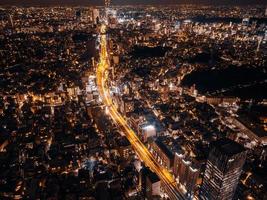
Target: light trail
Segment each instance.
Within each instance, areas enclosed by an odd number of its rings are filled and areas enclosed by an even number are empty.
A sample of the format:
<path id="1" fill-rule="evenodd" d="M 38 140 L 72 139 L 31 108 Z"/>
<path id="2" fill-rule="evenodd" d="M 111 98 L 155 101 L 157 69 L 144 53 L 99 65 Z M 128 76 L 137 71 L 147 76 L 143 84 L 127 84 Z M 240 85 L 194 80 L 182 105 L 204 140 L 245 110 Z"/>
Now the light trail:
<path id="1" fill-rule="evenodd" d="M 177 199 L 186 199 L 178 189 L 177 183 L 169 171 L 160 165 L 149 151 L 146 146 L 142 143 L 135 133 L 130 127 L 122 116 L 117 110 L 114 104 L 113 104 L 109 89 L 106 85 L 107 81 L 106 71 L 108 70 L 109 66 L 109 60 L 107 50 L 107 38 L 105 34 L 106 30 L 106 26 L 102 24 L 101 29 L 101 39 L 100 44 L 101 48 L 100 53 L 100 61 L 97 67 L 96 74 L 98 90 L 104 105 L 109 108 L 108 113 L 111 118 L 119 127 L 123 132 L 131 144 L 134 150 L 138 156 L 152 171 L 156 173 L 163 183 L 163 187 L 166 192 L 170 198 L 174 200 Z"/>

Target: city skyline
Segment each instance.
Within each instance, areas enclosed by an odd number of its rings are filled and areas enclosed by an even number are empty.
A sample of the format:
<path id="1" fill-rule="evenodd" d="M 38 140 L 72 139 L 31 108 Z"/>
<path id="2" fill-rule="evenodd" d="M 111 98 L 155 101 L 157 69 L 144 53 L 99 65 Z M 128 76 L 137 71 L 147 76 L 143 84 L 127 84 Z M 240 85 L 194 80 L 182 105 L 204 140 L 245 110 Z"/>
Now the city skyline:
<path id="1" fill-rule="evenodd" d="M 112 3 L 114 5 L 130 5 L 139 4 L 148 5 L 152 4 L 159 5 L 185 4 L 191 4 L 220 5 L 254 5 L 258 4 L 262 5 L 266 5 L 266 2 L 263 0 L 257 0 L 252 2 L 249 0 L 240 0 L 236 1 L 226 0 L 217 0 L 213 1 L 209 0 L 192 0 L 188 1 L 182 0 L 163 0 L 165 1 L 157 0 L 145 0 L 147 1 L 141 0 L 113 0 Z M 16 0 L 1 0 L 0 5 L 8 5 L 29 6 L 47 6 L 62 5 L 60 6 L 86 5 L 90 6 L 91 5 L 104 6 L 104 0 L 101 2 L 102 1 L 93 0 L 87 1 L 89 0 L 55 0 L 57 1 L 51 0 L 42 1 L 32 0 L 26 0 L 22 1 Z"/>
<path id="2" fill-rule="evenodd" d="M 2 6 L 0 11 L 0 199 L 89 200 L 156 200 L 267 200 L 267 92 L 267 9 L 265 5 L 249 6 L 182 4 L 172 6 L 165 1 L 164 5 L 123 6 L 121 1 L 105 0 L 105 6 L 83 5 L 76 1 L 80 6 L 71 5 L 71 1 L 61 1 L 63 6 L 54 5 L 46 1 L 47 5 L 31 6 L 25 0 L 23 6 Z"/>

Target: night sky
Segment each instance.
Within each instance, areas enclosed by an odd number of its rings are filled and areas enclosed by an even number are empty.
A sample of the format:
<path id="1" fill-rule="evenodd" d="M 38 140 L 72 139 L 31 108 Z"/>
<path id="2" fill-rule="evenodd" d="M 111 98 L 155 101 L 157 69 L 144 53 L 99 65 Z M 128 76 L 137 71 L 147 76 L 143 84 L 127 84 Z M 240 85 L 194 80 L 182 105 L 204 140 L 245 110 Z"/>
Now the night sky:
<path id="1" fill-rule="evenodd" d="M 120 4 L 151 4 L 172 4 L 181 3 L 208 4 L 214 4 L 216 5 L 221 4 L 230 5 L 235 4 L 239 5 L 256 4 L 267 4 L 265 0 L 113 0 L 112 2 L 117 5 Z M 49 6 L 50 5 L 103 5 L 104 0 L 0 0 L 0 5 L 22 5 L 26 6 L 39 5 Z"/>

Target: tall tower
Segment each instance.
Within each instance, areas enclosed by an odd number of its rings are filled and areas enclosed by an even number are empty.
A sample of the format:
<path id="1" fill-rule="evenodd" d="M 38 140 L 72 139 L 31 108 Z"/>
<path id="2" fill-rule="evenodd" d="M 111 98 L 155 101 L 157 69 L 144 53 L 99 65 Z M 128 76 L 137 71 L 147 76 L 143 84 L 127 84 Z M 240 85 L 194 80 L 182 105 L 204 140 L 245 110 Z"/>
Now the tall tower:
<path id="1" fill-rule="evenodd" d="M 105 0 L 105 15 L 106 19 L 108 19 L 109 8 L 111 3 L 111 0 Z M 107 20 L 107 21 L 108 21 L 109 20 Z"/>
<path id="2" fill-rule="evenodd" d="M 205 200 L 230 200 L 233 198 L 242 170 L 243 165 L 246 159 L 246 152 L 244 148 L 239 144 L 229 139 L 221 139 L 211 144 L 211 151 L 210 151 L 204 175 L 203 182 L 200 192 L 200 199 Z"/>
<path id="3" fill-rule="evenodd" d="M 111 2 L 111 0 L 105 0 L 105 7 L 108 8 L 110 6 Z"/>
<path id="4" fill-rule="evenodd" d="M 258 36 L 258 43 L 256 51 L 257 53 L 259 51 L 261 43 L 262 43 L 263 37 L 264 36 Z"/>
<path id="5" fill-rule="evenodd" d="M 11 14 L 9 14 L 9 18 L 11 27 L 14 28 L 13 18 Z"/>
<path id="6" fill-rule="evenodd" d="M 94 24 L 98 24 L 99 23 L 100 15 L 99 9 L 93 9 L 92 12 L 92 17 Z"/>

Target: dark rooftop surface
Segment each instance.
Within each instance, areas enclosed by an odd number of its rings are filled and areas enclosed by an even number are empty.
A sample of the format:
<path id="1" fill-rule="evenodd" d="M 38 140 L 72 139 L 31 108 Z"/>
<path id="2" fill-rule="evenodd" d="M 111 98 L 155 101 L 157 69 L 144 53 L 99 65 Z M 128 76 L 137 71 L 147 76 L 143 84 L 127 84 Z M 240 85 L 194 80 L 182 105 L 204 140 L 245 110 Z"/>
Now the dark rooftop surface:
<path id="1" fill-rule="evenodd" d="M 245 148 L 236 142 L 227 138 L 223 138 L 218 140 L 212 144 L 214 148 L 215 147 L 216 148 L 223 153 L 229 156 L 233 156 L 234 155 L 242 152 L 245 151 Z"/>
<path id="2" fill-rule="evenodd" d="M 261 124 L 259 124 L 248 114 L 246 115 L 239 115 L 238 120 L 240 122 L 255 134 L 259 137 L 261 138 L 263 137 L 267 137 L 267 132 L 259 125 Z"/>
<path id="3" fill-rule="evenodd" d="M 147 176 L 151 182 L 151 183 L 155 183 L 161 180 L 159 178 L 154 172 L 149 171 L 148 175 Z"/>
<path id="4" fill-rule="evenodd" d="M 169 149 L 163 141 L 165 139 L 162 137 L 158 137 L 156 141 L 155 141 L 158 146 L 164 153 L 166 155 L 171 159 L 175 158 L 174 157 L 174 155 Z"/>

